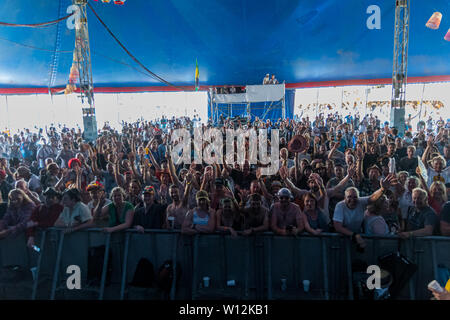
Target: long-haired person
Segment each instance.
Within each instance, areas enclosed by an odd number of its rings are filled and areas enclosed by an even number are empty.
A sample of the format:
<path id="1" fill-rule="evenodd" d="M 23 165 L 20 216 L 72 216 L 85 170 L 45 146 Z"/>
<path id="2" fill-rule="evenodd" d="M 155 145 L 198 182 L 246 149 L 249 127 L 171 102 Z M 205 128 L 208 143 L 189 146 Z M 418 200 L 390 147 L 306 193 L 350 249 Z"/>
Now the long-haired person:
<path id="1" fill-rule="evenodd" d="M 109 227 L 104 228 L 104 231 L 110 233 L 119 231 L 130 228 L 133 222 L 134 212 L 134 206 L 129 202 L 125 201 L 126 197 L 125 191 L 120 187 L 115 187 L 111 192 L 111 199 L 112 203 L 103 207 L 102 212 L 102 216 L 109 216 Z"/>
<path id="2" fill-rule="evenodd" d="M 196 195 L 197 206 L 195 208 L 188 211 L 182 227 L 182 233 L 186 234 L 191 235 L 199 233 L 210 233 L 214 232 L 216 224 L 215 221 L 215 212 L 210 206 L 210 202 L 209 197 L 207 192 L 203 190 L 199 190 Z"/>
<path id="3" fill-rule="evenodd" d="M 8 197 L 9 201 L 7 210 L 2 220 L 0 220 L 0 239 L 6 237 L 15 236 L 22 232 L 26 230 L 28 222 L 30 218 L 35 205 L 31 199 L 20 189 L 14 189 L 9 192 Z"/>

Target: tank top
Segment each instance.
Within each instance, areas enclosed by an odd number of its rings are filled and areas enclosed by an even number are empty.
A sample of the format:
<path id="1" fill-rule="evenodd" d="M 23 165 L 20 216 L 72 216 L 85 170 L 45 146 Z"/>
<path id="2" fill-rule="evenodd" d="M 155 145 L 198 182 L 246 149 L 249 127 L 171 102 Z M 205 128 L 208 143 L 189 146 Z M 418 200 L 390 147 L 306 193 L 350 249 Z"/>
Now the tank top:
<path id="1" fill-rule="evenodd" d="M 208 225 L 209 219 L 209 215 L 205 215 L 207 216 L 203 218 L 201 217 L 197 214 L 197 210 L 194 210 L 193 217 L 193 224 L 196 225 Z"/>

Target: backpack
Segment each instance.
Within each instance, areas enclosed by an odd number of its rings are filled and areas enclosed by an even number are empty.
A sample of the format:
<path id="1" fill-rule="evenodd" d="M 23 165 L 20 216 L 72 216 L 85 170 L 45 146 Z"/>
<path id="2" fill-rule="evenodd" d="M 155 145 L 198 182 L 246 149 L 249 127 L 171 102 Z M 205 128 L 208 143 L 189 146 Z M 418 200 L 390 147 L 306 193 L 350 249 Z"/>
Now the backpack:
<path id="1" fill-rule="evenodd" d="M 154 268 L 153 264 L 147 259 L 145 258 L 141 258 L 138 263 L 136 269 L 134 273 L 133 279 L 129 286 L 131 286 L 143 288 L 153 288 L 154 286 L 155 279 Z"/>
<path id="2" fill-rule="evenodd" d="M 160 267 L 158 270 L 156 277 L 156 282 L 158 287 L 164 294 L 169 295 L 171 290 L 174 277 L 174 271 L 173 264 L 172 260 L 166 260 Z M 176 280 L 178 284 L 181 275 L 180 266 L 178 263 L 176 266 Z"/>

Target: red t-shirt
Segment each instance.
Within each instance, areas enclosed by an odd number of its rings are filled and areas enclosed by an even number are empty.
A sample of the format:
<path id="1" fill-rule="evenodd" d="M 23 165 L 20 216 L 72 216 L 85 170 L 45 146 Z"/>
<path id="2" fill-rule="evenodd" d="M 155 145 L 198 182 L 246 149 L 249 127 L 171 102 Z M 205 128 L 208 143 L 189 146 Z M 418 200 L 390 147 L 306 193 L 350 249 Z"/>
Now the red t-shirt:
<path id="1" fill-rule="evenodd" d="M 63 210 L 64 206 L 60 204 L 55 204 L 49 207 L 46 205 L 41 205 L 35 208 L 32 213 L 30 220 L 33 221 L 38 222 L 38 227 L 45 228 L 52 227 L 56 221 Z M 28 228 L 26 232 L 27 237 L 34 236 L 36 228 Z"/>

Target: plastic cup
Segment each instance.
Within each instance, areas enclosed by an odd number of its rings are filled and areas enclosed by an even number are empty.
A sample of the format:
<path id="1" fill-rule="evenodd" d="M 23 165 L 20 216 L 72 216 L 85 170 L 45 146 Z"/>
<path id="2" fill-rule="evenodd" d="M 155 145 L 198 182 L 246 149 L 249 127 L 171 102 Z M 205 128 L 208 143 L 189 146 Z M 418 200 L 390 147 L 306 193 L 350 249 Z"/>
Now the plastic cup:
<path id="1" fill-rule="evenodd" d="M 31 274 L 32 274 L 33 282 L 36 278 L 37 267 L 32 267 L 34 268 L 30 268 Z"/>
<path id="2" fill-rule="evenodd" d="M 206 277 L 208 276 L 204 277 L 203 278 L 203 286 L 206 288 L 208 288 L 210 284 L 210 277 Z"/>
<path id="3" fill-rule="evenodd" d="M 287 279 L 285 278 L 281 278 L 281 289 L 282 291 L 286 291 L 287 287 Z"/>
<path id="4" fill-rule="evenodd" d="M 171 230 L 172 229 L 174 228 L 175 217 L 171 216 L 170 216 L 167 218 L 169 222 L 169 226 Z"/>
<path id="5" fill-rule="evenodd" d="M 303 288 L 305 292 L 309 292 L 310 286 L 310 281 L 308 280 L 303 280 Z"/>

